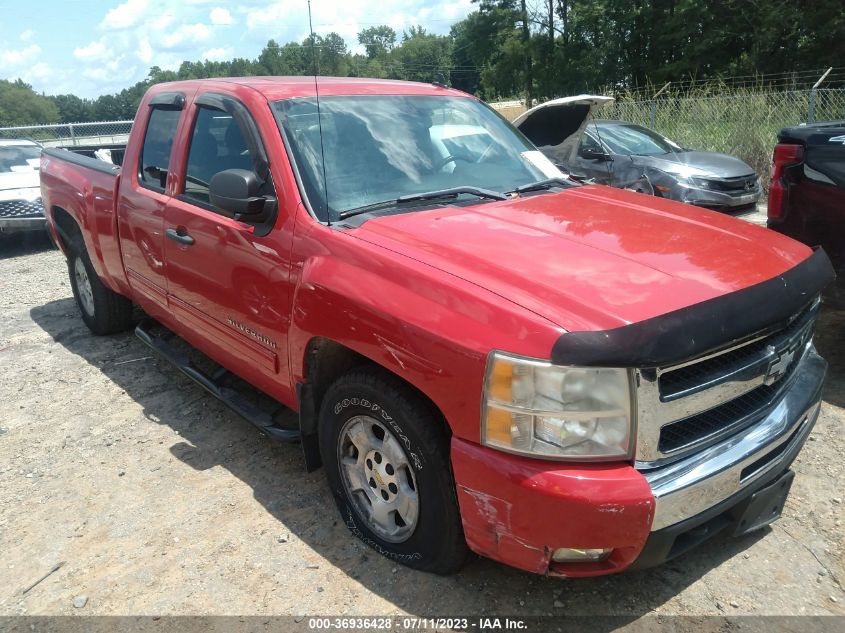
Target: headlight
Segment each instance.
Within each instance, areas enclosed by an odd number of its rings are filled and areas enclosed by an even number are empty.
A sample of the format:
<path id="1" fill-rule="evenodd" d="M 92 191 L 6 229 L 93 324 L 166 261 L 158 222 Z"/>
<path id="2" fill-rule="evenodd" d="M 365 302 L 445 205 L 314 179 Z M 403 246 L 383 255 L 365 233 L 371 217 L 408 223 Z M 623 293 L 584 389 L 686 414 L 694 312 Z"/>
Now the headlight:
<path id="1" fill-rule="evenodd" d="M 612 368 L 566 367 L 539 360 L 520 357 L 494 352 L 489 357 L 482 406 L 482 442 L 489 446 L 532 456 L 579 460 L 610 460 L 627 458 L 631 455 L 632 414 L 629 370 Z"/>
<path id="2" fill-rule="evenodd" d="M 713 183 L 709 179 L 694 177 L 690 177 L 689 180 L 691 184 L 699 188 L 706 189 L 714 189 Z"/>

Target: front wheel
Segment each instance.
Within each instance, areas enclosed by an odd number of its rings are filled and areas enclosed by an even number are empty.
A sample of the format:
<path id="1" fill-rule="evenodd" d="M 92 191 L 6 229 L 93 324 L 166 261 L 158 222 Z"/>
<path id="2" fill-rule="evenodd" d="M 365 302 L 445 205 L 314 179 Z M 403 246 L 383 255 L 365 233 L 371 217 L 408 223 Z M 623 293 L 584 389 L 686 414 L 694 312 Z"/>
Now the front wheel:
<path id="1" fill-rule="evenodd" d="M 438 414 L 428 402 L 397 378 L 384 370 L 354 370 L 337 380 L 326 393 L 320 410 L 320 448 L 330 485 L 343 519 L 352 533 L 384 556 L 413 568 L 443 574 L 453 573 L 461 567 L 467 554 L 450 466 L 449 441 Z"/>
<path id="2" fill-rule="evenodd" d="M 84 245 L 77 242 L 68 255 L 69 276 L 74 297 L 84 322 L 93 333 L 99 335 L 113 334 L 129 329 L 132 325 L 132 304 L 130 300 L 106 287 L 102 282 L 94 269 Z"/>

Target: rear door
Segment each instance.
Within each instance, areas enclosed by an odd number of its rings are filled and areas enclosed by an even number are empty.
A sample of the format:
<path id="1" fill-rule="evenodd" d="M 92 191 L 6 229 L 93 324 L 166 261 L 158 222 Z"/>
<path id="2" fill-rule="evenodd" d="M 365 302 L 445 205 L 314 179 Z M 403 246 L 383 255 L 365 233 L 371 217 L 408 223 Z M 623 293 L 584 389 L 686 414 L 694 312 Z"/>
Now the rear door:
<path id="1" fill-rule="evenodd" d="M 274 217 L 260 225 L 239 220 L 211 205 L 208 185 L 215 174 L 226 169 L 245 169 L 255 171 L 263 182 L 262 195 L 275 197 L 275 188 L 258 128 L 244 104 L 228 95 L 206 93 L 195 100 L 188 114 L 190 123 L 184 137 L 190 144 L 173 198 L 168 202 L 164 222 L 170 310 L 180 323 L 182 336 L 227 367 L 273 395 L 273 386 L 287 385 L 287 335 L 289 319 L 289 242 L 273 229 Z"/>
<path id="2" fill-rule="evenodd" d="M 139 151 L 124 164 L 117 207 L 120 246 L 128 281 L 139 304 L 152 316 L 167 316 L 167 283 L 165 271 L 164 236 L 163 227 L 165 209 L 170 196 L 166 193 L 172 160 L 173 140 L 176 136 L 186 97 L 180 93 L 161 93 L 151 100 L 146 111 L 142 111 L 135 124 L 143 126 L 144 134 Z"/>

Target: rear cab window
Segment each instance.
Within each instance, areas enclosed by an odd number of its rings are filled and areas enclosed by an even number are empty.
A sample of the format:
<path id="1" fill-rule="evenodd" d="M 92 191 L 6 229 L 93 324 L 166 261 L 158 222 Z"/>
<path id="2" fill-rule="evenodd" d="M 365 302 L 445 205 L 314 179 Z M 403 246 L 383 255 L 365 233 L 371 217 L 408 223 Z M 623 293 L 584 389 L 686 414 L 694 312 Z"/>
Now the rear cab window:
<path id="1" fill-rule="evenodd" d="M 171 151 L 179 120 L 182 110 L 160 108 L 152 107 L 150 114 L 139 160 L 139 167 L 138 180 L 141 186 L 164 193 L 171 157 Z"/>

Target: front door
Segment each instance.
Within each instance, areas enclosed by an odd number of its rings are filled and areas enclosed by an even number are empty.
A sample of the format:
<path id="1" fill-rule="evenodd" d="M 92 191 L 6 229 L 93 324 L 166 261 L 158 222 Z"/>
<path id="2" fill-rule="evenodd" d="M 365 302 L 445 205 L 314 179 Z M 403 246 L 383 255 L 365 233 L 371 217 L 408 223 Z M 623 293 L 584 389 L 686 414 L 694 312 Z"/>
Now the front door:
<path id="1" fill-rule="evenodd" d="M 603 146 L 592 134 L 589 128 L 584 130 L 580 139 L 576 158 L 572 173 L 580 175 L 601 184 L 613 184 L 613 166 L 611 161 L 587 156 L 606 154 L 606 150 Z"/>
<path id="2" fill-rule="evenodd" d="M 193 122 L 187 136 L 190 143 L 183 174 L 165 212 L 165 243 L 170 309 L 181 325 L 181 335 L 231 370 L 279 399 L 288 398 L 287 336 L 289 319 L 289 244 L 271 224 L 258 226 L 234 218 L 214 206 L 210 201 L 209 184 L 214 174 L 229 169 L 264 170 L 262 195 L 275 196 L 274 186 L 264 160 L 255 161 L 256 147 L 263 153 L 263 145 L 245 107 L 231 98 L 212 96 L 195 100 L 189 114 Z"/>

